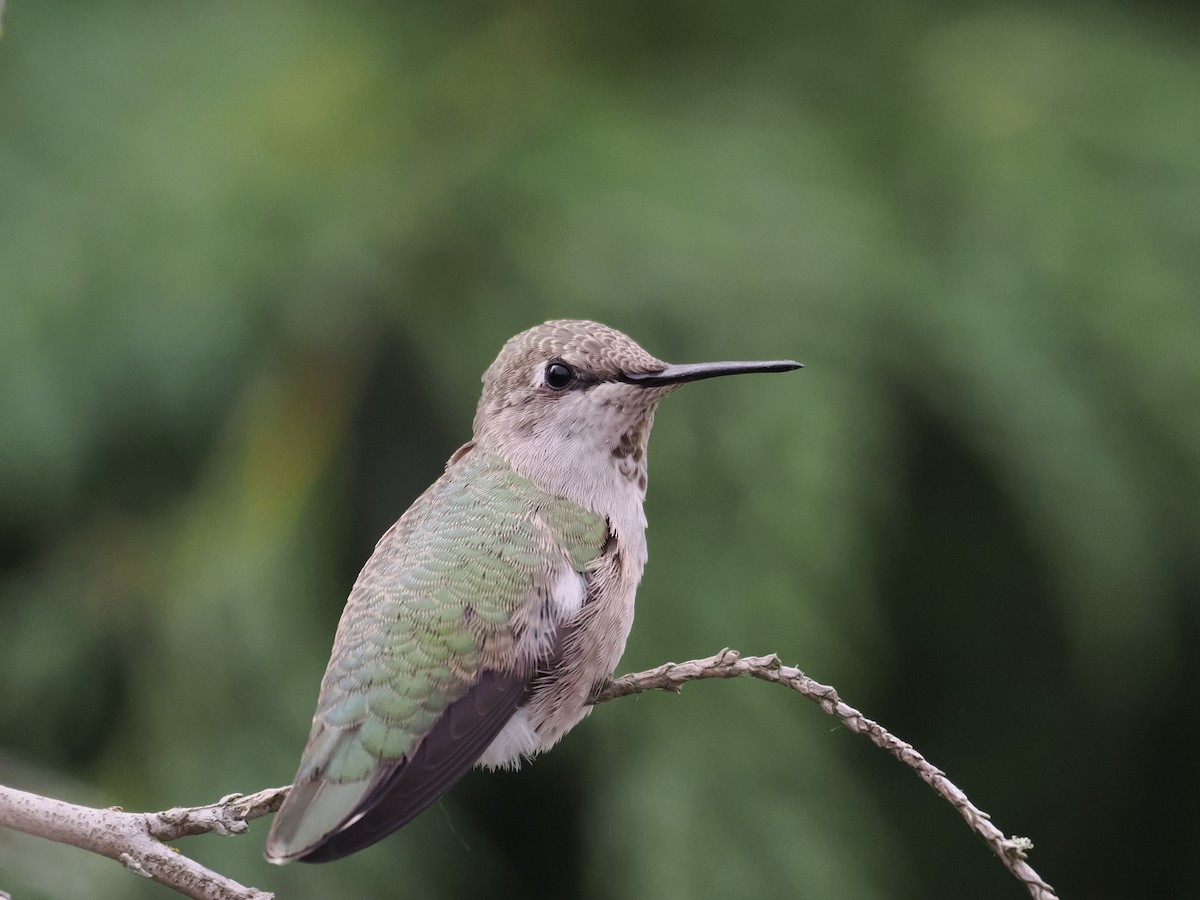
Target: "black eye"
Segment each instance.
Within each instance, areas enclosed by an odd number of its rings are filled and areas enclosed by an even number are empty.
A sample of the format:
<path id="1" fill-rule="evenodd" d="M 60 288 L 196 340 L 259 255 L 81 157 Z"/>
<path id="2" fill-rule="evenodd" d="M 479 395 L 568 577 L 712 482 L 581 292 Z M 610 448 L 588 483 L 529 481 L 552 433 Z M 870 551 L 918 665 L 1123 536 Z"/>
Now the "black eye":
<path id="1" fill-rule="evenodd" d="M 565 388 L 574 380 L 575 374 L 571 367 L 560 361 L 553 361 L 547 365 L 545 372 L 545 383 L 554 390 L 561 390 Z"/>

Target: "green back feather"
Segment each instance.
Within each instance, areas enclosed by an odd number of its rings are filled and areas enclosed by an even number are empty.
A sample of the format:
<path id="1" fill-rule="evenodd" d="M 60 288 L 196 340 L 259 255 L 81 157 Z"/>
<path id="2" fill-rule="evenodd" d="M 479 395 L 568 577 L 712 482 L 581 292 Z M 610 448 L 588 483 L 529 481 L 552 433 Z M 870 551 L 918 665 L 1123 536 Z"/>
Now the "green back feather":
<path id="1" fill-rule="evenodd" d="M 293 794 L 277 815 L 268 846 L 269 857 L 284 858 L 297 855 L 342 824 L 369 789 L 381 764 L 409 756 L 449 704 L 463 696 L 483 668 L 516 667 L 519 611 L 547 594 L 566 564 L 582 573 L 599 554 L 608 531 L 604 519 L 569 501 L 546 494 L 495 455 L 474 450 L 450 467 L 381 539 L 350 593 L 339 627 Z"/>

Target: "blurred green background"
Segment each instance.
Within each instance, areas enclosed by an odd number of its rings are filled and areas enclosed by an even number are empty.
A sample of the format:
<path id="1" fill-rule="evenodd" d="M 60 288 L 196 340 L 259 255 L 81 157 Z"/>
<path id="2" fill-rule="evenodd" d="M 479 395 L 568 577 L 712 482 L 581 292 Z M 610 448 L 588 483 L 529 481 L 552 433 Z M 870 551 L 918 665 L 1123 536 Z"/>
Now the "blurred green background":
<path id="1" fill-rule="evenodd" d="M 296 765 L 342 601 L 375 540 L 468 436 L 481 374 L 509 335 L 550 317 L 593 317 L 624 330 L 669 361 L 795 356 L 803 373 L 692 385 L 663 404 L 651 447 L 649 562 L 623 672 L 735 648 L 780 653 L 926 753 L 1008 832 L 1034 839 L 1033 865 L 1067 898 L 1200 897 L 1197 737 L 1200 618 L 1200 18 L 1190 4 L 953 2 L 555 3 L 82 3 L 10 4 L 0 53 L 0 782 L 84 803 L 156 810 L 288 782 Z M 243 838 L 191 837 L 179 848 L 227 874 L 281 897 L 889 898 L 1011 898 L 1026 894 L 942 801 L 905 769 L 794 695 L 762 683 L 722 682 L 604 705 L 552 753 L 516 774 L 473 774 L 401 834 L 343 863 L 275 869 L 261 861 L 265 819 Z M 0 888 L 19 898 L 166 898 L 170 893 L 80 851 L 1 833 Z"/>

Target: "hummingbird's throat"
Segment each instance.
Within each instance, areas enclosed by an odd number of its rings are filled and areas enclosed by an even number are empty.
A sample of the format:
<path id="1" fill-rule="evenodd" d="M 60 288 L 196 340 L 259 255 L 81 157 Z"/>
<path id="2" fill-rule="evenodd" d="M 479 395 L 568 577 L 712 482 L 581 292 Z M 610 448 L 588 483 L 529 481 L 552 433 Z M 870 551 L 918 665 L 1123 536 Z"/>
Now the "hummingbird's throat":
<path id="1" fill-rule="evenodd" d="M 611 453 L 622 476 L 635 485 L 644 494 L 647 487 L 647 472 L 645 448 L 646 439 L 652 419 L 648 416 L 639 420 L 632 428 L 621 434 L 616 443 L 612 448 Z"/>

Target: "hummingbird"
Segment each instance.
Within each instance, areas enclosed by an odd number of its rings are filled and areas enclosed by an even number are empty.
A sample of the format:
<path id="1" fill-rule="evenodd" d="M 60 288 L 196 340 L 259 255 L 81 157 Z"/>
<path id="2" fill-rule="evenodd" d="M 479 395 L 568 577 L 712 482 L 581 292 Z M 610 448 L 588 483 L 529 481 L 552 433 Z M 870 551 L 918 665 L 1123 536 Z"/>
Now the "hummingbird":
<path id="1" fill-rule="evenodd" d="M 647 443 L 657 405 L 665 395 L 686 382 L 730 374 L 791 371 L 802 366 L 791 360 L 671 365 L 652 356 L 625 334 L 592 321 L 555 319 L 511 337 L 485 374 L 471 440 L 452 454 L 443 473 L 380 539 L 353 585 L 339 622 L 308 739 L 291 790 L 270 827 L 265 856 L 271 863 L 332 861 L 368 847 L 400 828 L 437 800 L 472 767 L 511 768 L 553 746 L 590 712 L 592 694 L 612 676 L 632 627 L 635 595 L 646 560 Z"/>

